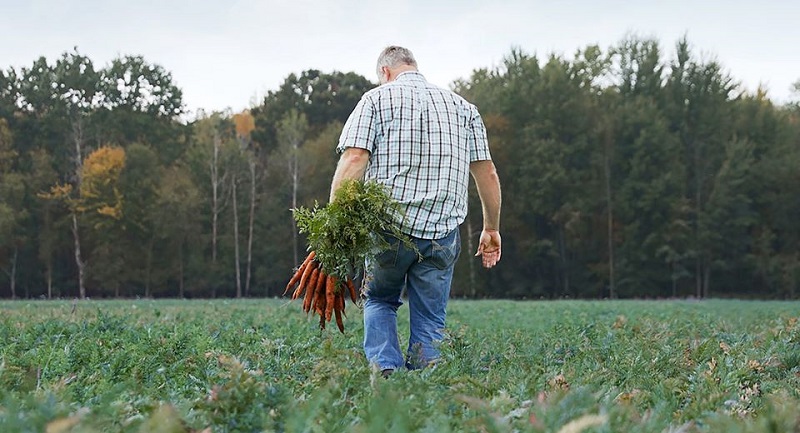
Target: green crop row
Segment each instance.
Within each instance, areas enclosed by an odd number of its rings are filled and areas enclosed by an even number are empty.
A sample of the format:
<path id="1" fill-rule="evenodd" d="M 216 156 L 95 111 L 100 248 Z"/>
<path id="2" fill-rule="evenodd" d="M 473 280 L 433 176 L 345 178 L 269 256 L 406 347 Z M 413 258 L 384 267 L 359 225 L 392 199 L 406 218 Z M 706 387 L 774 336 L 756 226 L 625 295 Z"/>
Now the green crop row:
<path id="1" fill-rule="evenodd" d="M 281 300 L 205 301 L 137 301 L 30 302 L 0 303 L 0 432 L 279 432 L 681 432 L 800 432 L 800 302 L 690 301 L 557 301 L 553 302 L 455 301 L 450 304 L 448 337 L 442 343 L 443 361 L 433 369 L 398 373 L 385 380 L 368 365 L 360 349 L 362 328 L 360 311 L 349 306 L 345 334 L 318 330 L 316 321 L 299 312 L 299 305 Z M 401 337 L 407 335 L 407 309 L 400 308 Z"/>

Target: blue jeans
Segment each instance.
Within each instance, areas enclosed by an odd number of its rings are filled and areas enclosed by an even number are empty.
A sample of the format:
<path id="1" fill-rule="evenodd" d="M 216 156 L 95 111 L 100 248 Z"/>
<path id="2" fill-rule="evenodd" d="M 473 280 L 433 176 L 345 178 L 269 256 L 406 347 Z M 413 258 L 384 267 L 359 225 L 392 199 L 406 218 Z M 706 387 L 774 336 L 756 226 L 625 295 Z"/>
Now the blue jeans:
<path id="1" fill-rule="evenodd" d="M 446 309 L 450 291 L 454 266 L 461 250 L 459 230 L 455 229 L 444 238 L 436 240 L 412 239 L 422 256 L 421 262 L 418 255 L 393 237 L 387 237 L 390 247 L 366 263 L 367 276 L 366 287 L 366 300 L 364 306 L 364 350 L 368 361 L 382 369 L 398 369 L 404 365 L 410 369 L 422 368 L 436 361 L 440 355 L 437 345 L 442 339 L 445 325 Z M 405 361 L 401 351 L 397 328 L 397 310 L 402 305 L 401 294 L 404 288 L 407 292 L 410 318 L 410 336 Z"/>

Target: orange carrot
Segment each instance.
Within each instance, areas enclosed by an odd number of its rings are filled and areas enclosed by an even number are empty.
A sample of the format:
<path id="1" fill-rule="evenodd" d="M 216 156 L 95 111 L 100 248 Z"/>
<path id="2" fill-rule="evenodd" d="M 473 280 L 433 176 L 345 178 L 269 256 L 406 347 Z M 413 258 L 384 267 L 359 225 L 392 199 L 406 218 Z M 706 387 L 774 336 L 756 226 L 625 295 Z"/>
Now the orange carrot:
<path id="1" fill-rule="evenodd" d="M 310 299 L 307 308 L 304 301 L 303 311 L 307 313 L 315 311 L 315 304 L 317 303 L 318 295 L 318 288 L 321 281 L 327 278 L 324 273 L 321 266 L 318 269 L 318 273 L 317 278 L 314 285 L 309 287 L 308 292 L 307 290 L 306 295 L 309 295 L 310 290 Z"/>
<path id="2" fill-rule="evenodd" d="M 311 251 L 290 280 L 286 287 L 285 291 L 283 294 L 284 296 L 288 293 L 290 289 L 301 277 L 304 271 L 307 264 L 313 260 L 315 256 L 315 251 Z"/>
<path id="3" fill-rule="evenodd" d="M 354 304 L 357 303 L 357 298 L 356 291 L 354 283 L 352 279 L 348 278 L 346 284 L 349 291 L 350 296 L 351 300 Z"/>
<path id="4" fill-rule="evenodd" d="M 321 296 L 320 293 L 324 293 L 324 289 L 326 284 L 327 279 L 327 275 L 320 268 L 320 273 L 318 277 L 317 282 L 314 293 L 312 297 L 312 305 L 315 301 L 319 301 Z M 316 310 L 313 306 L 309 309 L 316 311 Z M 323 301 L 325 296 L 322 296 Z"/>
<path id="5" fill-rule="evenodd" d="M 311 251 L 291 278 L 284 294 L 285 296 L 291 288 L 297 286 L 292 294 L 292 300 L 302 298 L 302 308 L 305 313 L 319 314 L 320 328 L 324 331 L 327 322 L 331 322 L 334 317 L 339 330 L 344 334 L 344 319 L 346 315 L 346 299 L 348 295 L 355 304 L 358 300 L 358 293 L 352 278 L 347 278 L 340 283 L 336 277 L 326 274 L 320 262 L 316 260 L 316 253 Z"/>
<path id="6" fill-rule="evenodd" d="M 344 326 L 342 316 L 344 305 L 344 295 L 343 291 L 336 294 L 334 312 L 337 326 L 341 333 L 344 333 Z"/>
<path id="7" fill-rule="evenodd" d="M 292 299 L 296 299 L 297 297 L 302 296 L 303 292 L 306 288 L 306 283 L 313 270 L 317 268 L 317 262 L 313 260 L 307 264 L 303 273 L 300 279 L 300 282 L 297 289 L 293 295 Z"/>
<path id="8" fill-rule="evenodd" d="M 307 313 L 309 312 L 314 299 L 316 295 L 315 291 L 316 287 L 316 280 L 318 279 L 321 272 L 321 268 L 317 268 L 310 278 L 310 279 L 314 279 L 313 283 L 310 281 L 304 295 L 303 299 L 302 310 Z"/>
<path id="9" fill-rule="evenodd" d="M 343 317 L 348 317 L 346 316 L 345 305 L 345 300 L 346 296 L 343 288 L 339 293 L 339 308 Z"/>
<path id="10" fill-rule="evenodd" d="M 303 301 L 303 311 L 308 312 L 310 307 L 311 301 L 317 285 L 317 280 L 320 273 L 319 268 L 315 268 L 312 272 L 306 287 L 305 294 Z"/>
<path id="11" fill-rule="evenodd" d="M 318 314 L 324 317 L 325 302 L 324 289 L 318 290 L 314 304 L 313 310 L 314 314 Z"/>
<path id="12" fill-rule="evenodd" d="M 337 282 L 335 276 L 329 276 L 326 285 L 326 296 L 325 313 L 325 317 L 326 321 L 330 321 L 332 316 L 334 306 L 334 302 L 336 286 Z"/>
<path id="13" fill-rule="evenodd" d="M 315 291 L 314 289 L 314 298 L 311 302 L 311 309 L 314 313 L 319 314 L 325 314 L 325 284 L 328 280 L 328 276 L 326 275 L 324 270 L 320 269 L 319 273 L 319 277 L 317 277 L 317 286 Z"/>
<path id="14" fill-rule="evenodd" d="M 320 326 L 321 330 L 324 330 L 325 328 L 325 318 L 324 314 L 321 314 L 320 317 Z"/>

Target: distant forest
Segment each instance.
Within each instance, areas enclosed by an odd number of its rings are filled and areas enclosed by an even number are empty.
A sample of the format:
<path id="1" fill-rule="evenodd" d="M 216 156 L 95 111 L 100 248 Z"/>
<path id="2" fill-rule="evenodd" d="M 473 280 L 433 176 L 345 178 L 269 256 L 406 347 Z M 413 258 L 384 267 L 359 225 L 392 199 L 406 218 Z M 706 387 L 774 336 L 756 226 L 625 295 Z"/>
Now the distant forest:
<path id="1" fill-rule="evenodd" d="M 470 77 L 453 83 L 451 88 L 478 106 L 488 130 L 491 151 L 502 180 L 504 200 L 501 227 L 505 249 L 499 267 L 486 271 L 473 256 L 482 222 L 479 201 L 473 187 L 469 216 L 462 226 L 463 252 L 457 265 L 452 295 L 467 298 L 643 298 L 698 297 L 797 298 L 800 279 L 800 104 L 775 105 L 762 90 L 745 92 L 720 62 L 699 56 L 686 40 L 680 40 L 666 54 L 657 41 L 630 36 L 608 49 L 590 45 L 570 58 L 554 55 L 539 57 L 519 49 L 510 51 L 501 66 L 475 70 Z M 141 297 L 279 297 L 292 271 L 305 254 L 305 240 L 296 232 L 290 208 L 326 202 L 337 157 L 334 150 L 342 125 L 362 94 L 376 85 L 358 74 L 309 70 L 289 76 L 249 111 L 202 113 L 187 123 L 182 95 L 168 70 L 139 56 L 122 56 L 101 67 L 75 49 L 56 59 L 39 58 L 26 67 L 0 69 L 0 298 Z"/>

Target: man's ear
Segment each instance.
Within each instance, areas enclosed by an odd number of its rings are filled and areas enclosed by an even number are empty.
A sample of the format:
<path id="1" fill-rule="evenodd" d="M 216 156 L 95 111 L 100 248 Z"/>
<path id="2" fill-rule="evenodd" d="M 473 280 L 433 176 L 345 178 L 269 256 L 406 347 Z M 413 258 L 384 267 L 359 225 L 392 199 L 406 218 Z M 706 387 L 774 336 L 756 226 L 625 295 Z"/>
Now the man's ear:
<path id="1" fill-rule="evenodd" d="M 391 72 L 387 66 L 383 66 L 381 67 L 380 68 L 380 80 L 378 80 L 382 83 L 386 83 L 389 82 Z"/>

